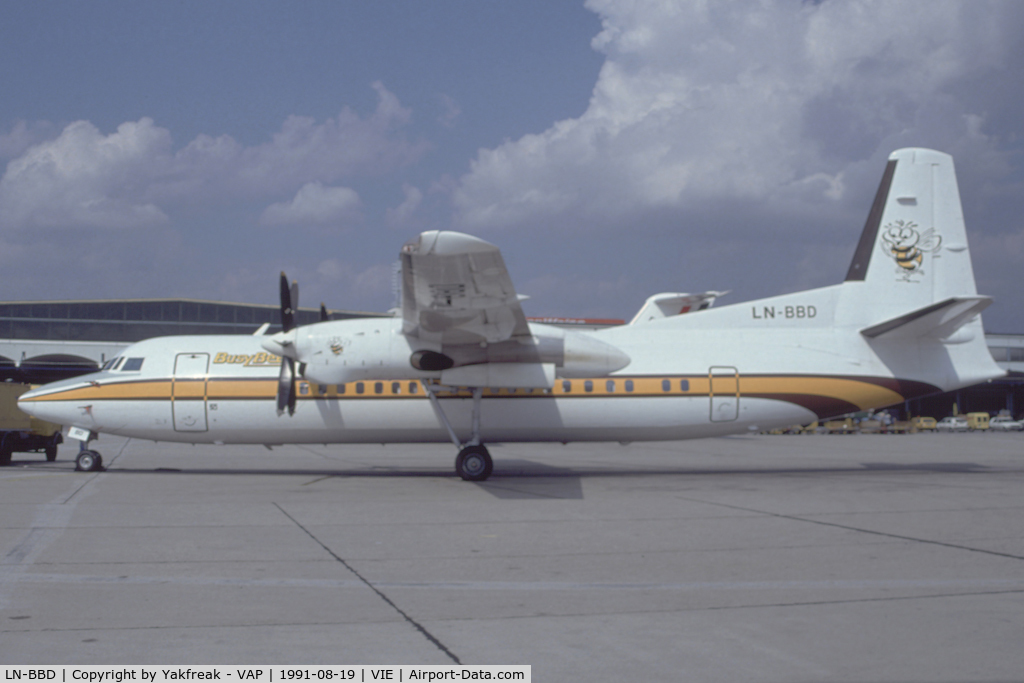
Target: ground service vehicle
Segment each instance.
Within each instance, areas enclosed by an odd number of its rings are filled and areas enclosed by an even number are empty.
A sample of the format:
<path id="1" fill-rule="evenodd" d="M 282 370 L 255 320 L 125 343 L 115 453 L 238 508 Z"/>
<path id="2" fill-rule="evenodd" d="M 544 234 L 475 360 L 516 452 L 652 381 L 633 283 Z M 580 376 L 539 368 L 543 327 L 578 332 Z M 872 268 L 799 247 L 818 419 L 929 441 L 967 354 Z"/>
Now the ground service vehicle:
<path id="1" fill-rule="evenodd" d="M 986 430 L 989 429 L 989 425 L 990 417 L 988 413 L 982 412 L 973 412 L 967 414 L 968 428 L 972 431 Z"/>
<path id="2" fill-rule="evenodd" d="M 937 423 L 935 427 L 936 431 L 953 432 L 965 432 L 970 430 L 967 417 L 960 415 L 958 416 L 951 416 L 944 418 Z"/>
<path id="3" fill-rule="evenodd" d="M 925 416 L 912 417 L 911 422 L 915 429 L 919 431 L 934 431 L 936 428 L 937 422 L 934 418 Z"/>
<path id="4" fill-rule="evenodd" d="M 1001 415 L 991 419 L 989 423 L 989 429 L 995 431 L 1024 431 L 1024 421 L 1018 420 L 1014 420 L 1011 416 L 1005 415 Z"/>
<path id="5" fill-rule="evenodd" d="M 17 399 L 31 389 L 29 385 L 13 383 L 0 383 L 0 466 L 10 464 L 13 452 L 41 451 L 45 453 L 47 461 L 55 461 L 57 454 L 57 447 L 62 441 L 61 426 L 56 424 L 44 421 L 30 416 L 18 409 Z"/>

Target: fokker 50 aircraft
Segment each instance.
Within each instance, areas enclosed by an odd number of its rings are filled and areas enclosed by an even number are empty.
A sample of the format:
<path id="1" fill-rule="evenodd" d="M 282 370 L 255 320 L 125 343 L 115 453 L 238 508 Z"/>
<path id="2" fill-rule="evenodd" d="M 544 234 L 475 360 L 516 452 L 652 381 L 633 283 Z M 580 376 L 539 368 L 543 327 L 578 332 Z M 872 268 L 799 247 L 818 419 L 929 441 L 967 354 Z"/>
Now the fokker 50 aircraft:
<path id="1" fill-rule="evenodd" d="M 100 432 L 155 441 L 246 444 L 452 442 L 457 446 L 456 472 L 466 480 L 486 480 L 493 468 L 485 443 L 672 440 L 741 433 L 797 424 L 858 410 L 877 408 L 1003 376 L 986 348 L 979 313 L 992 302 L 976 292 L 952 157 L 926 149 L 901 149 L 891 155 L 845 280 L 839 285 L 677 315 L 657 302 L 686 299 L 680 295 L 656 296 L 630 324 L 585 333 L 527 322 L 498 248 L 482 240 L 457 232 L 426 231 L 403 246 L 401 317 L 328 321 L 297 327 L 292 323 L 298 290 L 282 277 L 282 332 L 272 335 L 163 337 L 136 343 L 97 373 L 44 386 L 23 395 L 18 404 L 26 413 L 70 427 L 69 436 L 82 441 L 78 469 L 101 468 L 101 456 L 86 447 Z M 685 300 L 710 303 L 717 291 Z"/>

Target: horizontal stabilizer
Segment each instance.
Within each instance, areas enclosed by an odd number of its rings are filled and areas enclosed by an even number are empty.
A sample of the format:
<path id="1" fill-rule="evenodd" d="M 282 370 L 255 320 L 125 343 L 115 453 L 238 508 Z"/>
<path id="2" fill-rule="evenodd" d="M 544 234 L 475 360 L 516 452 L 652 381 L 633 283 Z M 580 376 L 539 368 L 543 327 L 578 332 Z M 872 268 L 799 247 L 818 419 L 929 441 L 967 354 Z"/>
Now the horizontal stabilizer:
<path id="1" fill-rule="evenodd" d="M 861 330 L 861 334 L 872 339 L 906 339 L 928 337 L 943 339 L 949 337 L 992 303 L 992 298 L 984 296 L 965 296 L 951 298 L 924 307 Z"/>

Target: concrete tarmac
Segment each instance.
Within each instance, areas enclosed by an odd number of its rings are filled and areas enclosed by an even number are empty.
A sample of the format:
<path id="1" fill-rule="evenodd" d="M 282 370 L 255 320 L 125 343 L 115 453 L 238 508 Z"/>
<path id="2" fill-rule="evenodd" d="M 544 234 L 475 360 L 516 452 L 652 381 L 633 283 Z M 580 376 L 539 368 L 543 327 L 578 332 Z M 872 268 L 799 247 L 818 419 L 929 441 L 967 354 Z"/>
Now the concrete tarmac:
<path id="1" fill-rule="evenodd" d="M 487 483 L 465 483 L 454 476 L 452 446 L 196 447 L 102 438 L 96 445 L 110 469 L 102 473 L 74 473 L 69 445 L 53 464 L 34 454 L 15 454 L 14 466 L 0 471 L 0 664 L 531 664 L 536 681 L 1024 681 L 1024 433 L 825 436 L 748 436 L 653 444 L 494 445 L 495 473 Z"/>

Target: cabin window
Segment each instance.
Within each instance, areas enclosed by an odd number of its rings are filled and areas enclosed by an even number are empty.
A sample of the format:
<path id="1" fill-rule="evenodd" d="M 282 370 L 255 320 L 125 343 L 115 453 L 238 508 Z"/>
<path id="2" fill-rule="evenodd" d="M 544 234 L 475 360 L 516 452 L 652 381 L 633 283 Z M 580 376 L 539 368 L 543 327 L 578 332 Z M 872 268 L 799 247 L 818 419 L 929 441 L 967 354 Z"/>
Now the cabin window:
<path id="1" fill-rule="evenodd" d="M 139 371 L 143 364 L 144 358 L 128 358 L 123 364 L 119 370 L 123 372 L 132 371 Z"/>
<path id="2" fill-rule="evenodd" d="M 584 388 L 585 392 L 589 393 L 593 391 L 593 382 L 590 380 L 586 380 L 584 383 Z"/>
<path id="3" fill-rule="evenodd" d="M 376 382 L 374 385 L 374 390 L 375 394 L 382 394 L 383 392 L 383 383 L 381 382 Z"/>
<path id="4" fill-rule="evenodd" d="M 356 382 L 356 393 L 359 394 L 363 394 L 364 392 L 364 383 L 360 382 Z"/>
<path id="5" fill-rule="evenodd" d="M 670 380 L 666 379 L 665 379 L 663 380 L 662 381 L 662 388 L 664 392 L 669 392 L 671 389 L 671 384 Z"/>
<path id="6" fill-rule="evenodd" d="M 418 383 L 414 382 L 410 382 L 409 385 L 409 393 L 412 394 L 416 394 L 418 391 Z"/>
<path id="7" fill-rule="evenodd" d="M 613 380 L 607 380 L 606 383 L 606 389 L 608 393 L 613 393 L 615 390 L 615 381 Z"/>
<path id="8" fill-rule="evenodd" d="M 391 393 L 396 395 L 401 393 L 401 382 L 392 382 L 391 387 Z"/>
<path id="9" fill-rule="evenodd" d="M 567 380 L 563 380 L 562 384 L 562 388 L 564 393 L 570 393 L 571 391 L 571 381 Z"/>
<path id="10" fill-rule="evenodd" d="M 626 380 L 625 383 L 625 388 L 626 392 L 633 392 L 634 390 L 634 384 L 633 380 Z"/>
<path id="11" fill-rule="evenodd" d="M 309 384 L 305 382 L 301 382 L 299 385 L 299 394 L 304 396 L 309 395 Z"/>
<path id="12" fill-rule="evenodd" d="M 339 395 L 347 393 L 346 392 L 346 385 L 344 384 L 338 384 L 337 387 L 337 392 Z"/>
<path id="13" fill-rule="evenodd" d="M 689 390 L 689 382 L 687 379 L 684 379 L 680 380 L 680 390 L 684 392 L 688 392 Z"/>

